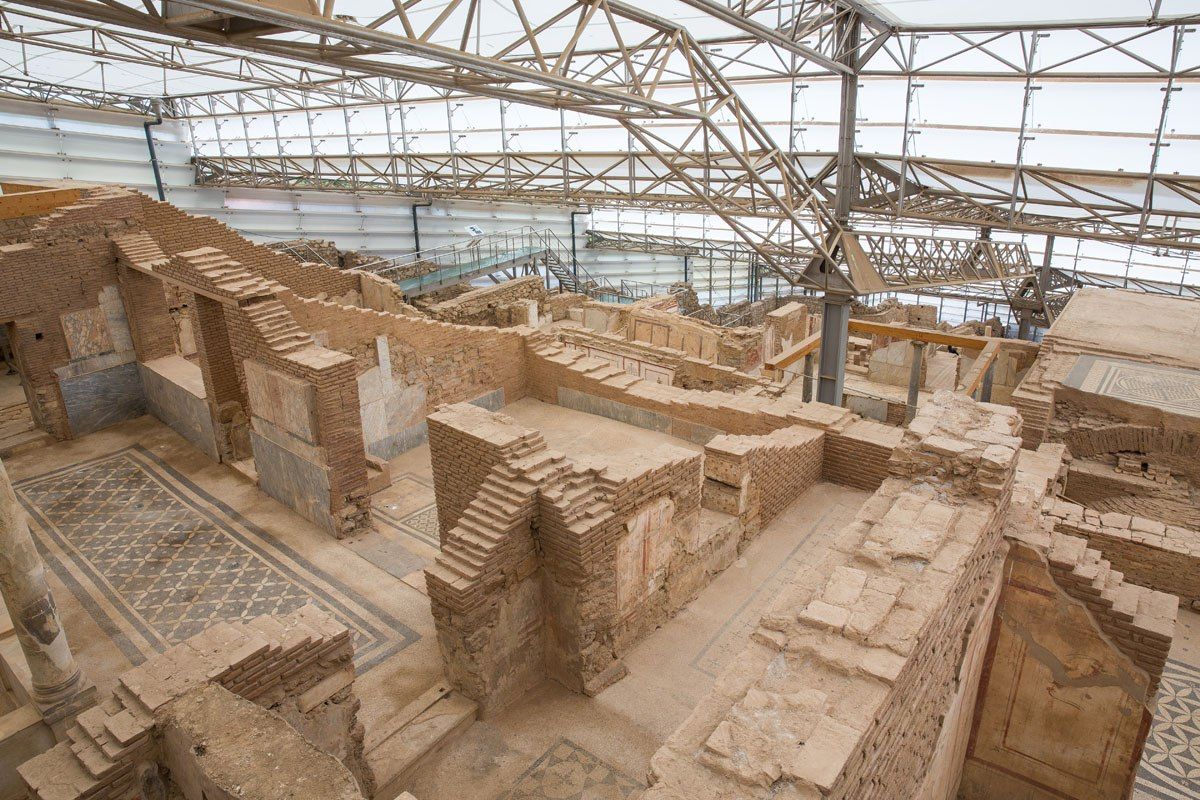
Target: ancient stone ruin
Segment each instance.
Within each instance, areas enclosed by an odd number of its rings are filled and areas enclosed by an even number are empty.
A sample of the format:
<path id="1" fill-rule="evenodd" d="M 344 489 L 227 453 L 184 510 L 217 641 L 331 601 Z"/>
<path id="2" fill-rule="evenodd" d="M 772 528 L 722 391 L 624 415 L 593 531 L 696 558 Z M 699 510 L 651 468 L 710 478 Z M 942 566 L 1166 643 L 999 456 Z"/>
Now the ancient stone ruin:
<path id="1" fill-rule="evenodd" d="M 850 308 L 844 406 L 813 400 L 823 310 L 800 295 L 743 309 L 734 327 L 679 311 L 695 294 L 660 294 L 623 304 L 563 290 L 531 255 L 530 274 L 412 295 L 399 284 L 305 242 L 271 249 L 128 188 L 74 186 L 48 209 L 0 220 L 0 317 L 15 363 L 0 442 L 0 588 L 7 612 L 0 638 L 0 800 L 462 799 L 845 800 L 1183 797 L 1156 745 L 1199 676 L 1195 604 L 1200 603 L 1200 367 L 1197 301 L 1108 290 L 1080 290 L 1038 344 L 995 336 L 993 327 L 939 325 L 933 307 L 898 303 Z"/>

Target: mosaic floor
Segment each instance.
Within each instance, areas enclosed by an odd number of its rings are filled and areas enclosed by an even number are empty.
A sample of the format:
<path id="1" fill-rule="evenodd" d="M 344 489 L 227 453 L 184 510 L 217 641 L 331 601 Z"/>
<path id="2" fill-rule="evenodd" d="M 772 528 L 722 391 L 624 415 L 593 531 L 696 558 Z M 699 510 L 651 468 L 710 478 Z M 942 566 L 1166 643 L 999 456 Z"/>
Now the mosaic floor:
<path id="1" fill-rule="evenodd" d="M 560 739 L 545 752 L 521 777 L 514 788 L 503 795 L 502 800 L 628 800 L 641 792 L 644 787 L 568 739 Z"/>
<path id="2" fill-rule="evenodd" d="M 1145 747 L 1140 769 L 1135 782 L 1135 799 L 1148 798 L 1155 800 L 1193 800 L 1200 797 L 1200 669 L 1177 661 L 1169 661 L 1164 671 L 1158 699 L 1158 706 Z"/>
<path id="3" fill-rule="evenodd" d="M 1066 380 L 1067 385 L 1092 393 L 1139 404 L 1165 408 L 1176 412 L 1195 415 L 1200 414 L 1200 373 L 1190 370 L 1085 355 L 1079 357 Z"/>
<path id="4" fill-rule="evenodd" d="M 15 487 L 33 522 L 35 538 L 49 565 L 134 664 L 221 621 L 234 621 L 264 614 L 286 613 L 312 601 L 355 631 L 358 667 L 365 671 L 418 639 L 413 631 L 233 511 L 139 445 L 21 481 Z"/>

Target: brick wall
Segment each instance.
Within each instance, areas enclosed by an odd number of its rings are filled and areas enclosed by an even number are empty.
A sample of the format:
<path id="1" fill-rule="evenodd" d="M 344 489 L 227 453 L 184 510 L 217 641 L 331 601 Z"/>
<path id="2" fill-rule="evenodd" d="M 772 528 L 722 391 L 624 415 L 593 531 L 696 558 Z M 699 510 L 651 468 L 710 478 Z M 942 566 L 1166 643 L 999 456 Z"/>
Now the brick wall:
<path id="1" fill-rule="evenodd" d="M 832 430 L 827 433 L 824 446 L 823 478 L 832 482 L 872 491 L 879 488 L 888 473 L 888 462 L 895 447 L 899 445 L 903 435 L 903 429 L 870 420 L 857 420 L 840 431 Z"/>
<path id="2" fill-rule="evenodd" d="M 1114 512 L 1101 513 L 1072 502 L 1056 500 L 1047 509 L 1056 532 L 1085 540 L 1088 546 L 1096 550 L 1131 582 L 1177 596 L 1188 603 L 1200 603 L 1200 531 L 1166 524 L 1161 521 Z"/>
<path id="3" fill-rule="evenodd" d="M 764 527 L 800 495 L 821 478 L 825 433 L 814 429 L 795 426 L 757 437 L 721 435 L 711 440 L 705 447 L 703 505 L 708 508 L 739 516 L 748 529 L 757 531 Z"/>
<path id="4" fill-rule="evenodd" d="M 316 334 L 331 348 L 355 356 L 360 374 L 375 364 L 374 339 L 386 335 L 393 374 L 398 382 L 408 385 L 422 384 L 425 388 L 427 408 L 470 400 L 497 389 L 503 389 L 505 403 L 512 403 L 525 395 L 525 364 L 523 338 L 520 330 L 496 330 L 475 328 L 339 305 L 285 294 L 282 299 L 301 327 Z"/>
<path id="5" fill-rule="evenodd" d="M 18 767 L 18 772 L 35 800 L 122 800 L 138 794 L 147 778 L 153 782 L 163 758 L 157 733 L 161 715 L 176 699 L 211 682 L 261 706 L 275 708 L 294 728 L 314 741 L 337 740 L 330 752 L 347 766 L 368 795 L 375 784 L 362 756 L 362 730 L 353 713 L 347 717 L 331 707 L 349 702 L 357 709 L 357 700 L 353 698 L 353 644 L 349 630 L 311 605 L 289 615 L 260 617 L 241 624 L 220 623 L 119 676 L 111 698 L 79 716 L 64 742 Z M 339 735 L 331 738 L 331 721 L 341 719 Z"/>

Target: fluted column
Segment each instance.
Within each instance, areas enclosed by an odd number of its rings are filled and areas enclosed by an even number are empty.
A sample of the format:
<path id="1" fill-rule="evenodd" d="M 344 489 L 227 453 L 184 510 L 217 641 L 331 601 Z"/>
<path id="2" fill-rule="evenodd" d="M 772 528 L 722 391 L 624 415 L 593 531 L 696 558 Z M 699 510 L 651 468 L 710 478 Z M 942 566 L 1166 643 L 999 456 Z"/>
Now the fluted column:
<path id="1" fill-rule="evenodd" d="M 54 600 L 46 580 L 44 564 L 34 545 L 29 529 L 27 515 L 18 502 L 2 462 L 0 462 L 0 590 L 32 677 L 33 699 L 48 722 L 53 723 L 81 709 L 81 701 L 89 702 L 94 689 L 82 675 L 71 652 Z"/>

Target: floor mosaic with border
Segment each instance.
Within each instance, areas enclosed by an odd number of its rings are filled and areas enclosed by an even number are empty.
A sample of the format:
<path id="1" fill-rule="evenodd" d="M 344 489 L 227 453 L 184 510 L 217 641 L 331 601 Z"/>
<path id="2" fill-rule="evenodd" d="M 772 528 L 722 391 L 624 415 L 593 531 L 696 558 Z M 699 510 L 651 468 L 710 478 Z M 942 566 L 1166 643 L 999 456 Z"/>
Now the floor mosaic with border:
<path id="1" fill-rule="evenodd" d="M 361 673 L 417 640 L 419 635 L 273 536 L 252 524 L 139 445 L 94 459 L 21 481 L 14 486 L 32 521 L 35 539 L 49 565 L 134 664 L 221 621 L 235 621 L 265 614 L 285 614 L 311 601 L 355 631 L 356 661 Z"/>
<path id="2" fill-rule="evenodd" d="M 1168 661 L 1163 673 L 1156 712 L 1145 745 L 1143 756 L 1135 783 L 1135 798 L 1152 798 L 1156 800 L 1194 800 L 1200 797 L 1200 669 L 1177 661 Z"/>
<path id="3" fill-rule="evenodd" d="M 502 796 L 501 800 L 630 800 L 642 792 L 645 787 L 580 746 L 565 738 L 557 741 L 524 772 L 514 787 Z"/>

